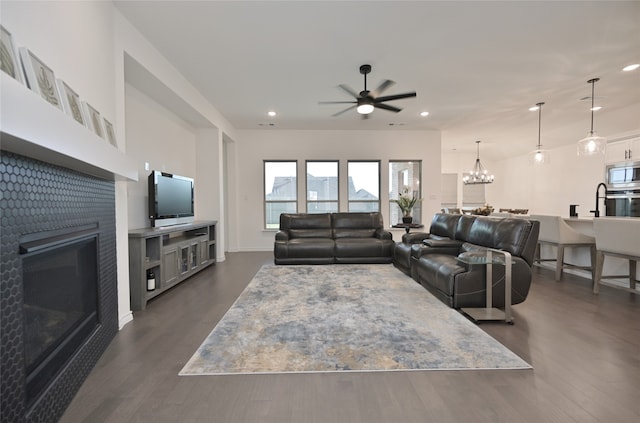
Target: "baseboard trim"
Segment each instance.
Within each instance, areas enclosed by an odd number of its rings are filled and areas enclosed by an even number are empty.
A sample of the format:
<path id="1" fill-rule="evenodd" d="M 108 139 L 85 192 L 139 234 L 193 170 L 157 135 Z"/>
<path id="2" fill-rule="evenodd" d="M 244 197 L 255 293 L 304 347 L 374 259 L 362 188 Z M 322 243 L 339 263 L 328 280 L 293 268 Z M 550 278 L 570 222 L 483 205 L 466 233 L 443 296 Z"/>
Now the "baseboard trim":
<path id="1" fill-rule="evenodd" d="M 133 321 L 133 313 L 130 311 L 124 315 L 120 316 L 119 321 L 119 330 L 122 330 L 125 325 L 132 321 Z"/>

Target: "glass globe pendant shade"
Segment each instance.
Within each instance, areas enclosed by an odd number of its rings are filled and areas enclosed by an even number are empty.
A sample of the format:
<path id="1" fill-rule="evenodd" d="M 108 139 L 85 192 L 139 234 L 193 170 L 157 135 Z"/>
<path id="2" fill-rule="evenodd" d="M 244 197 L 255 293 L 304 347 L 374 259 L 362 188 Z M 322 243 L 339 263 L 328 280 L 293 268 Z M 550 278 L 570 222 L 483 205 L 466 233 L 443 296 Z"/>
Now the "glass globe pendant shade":
<path id="1" fill-rule="evenodd" d="M 594 90 L 595 82 L 599 81 L 599 78 L 594 78 L 586 82 L 592 85 L 591 102 L 591 126 L 589 134 L 584 138 L 578 141 L 577 150 L 578 156 L 588 156 L 605 153 L 607 140 L 603 137 L 597 135 L 593 128 L 594 116 L 594 109 L 595 111 L 594 102 L 595 97 L 594 94 Z"/>
<path id="2" fill-rule="evenodd" d="M 537 103 L 535 108 L 529 109 L 533 111 L 538 110 L 538 141 L 536 147 L 534 151 L 530 153 L 529 158 L 529 162 L 534 165 L 542 165 L 550 163 L 550 155 L 548 151 L 542 149 L 541 140 L 541 116 L 542 106 L 546 103 L 542 102 Z"/>
<path id="3" fill-rule="evenodd" d="M 538 148 L 530 153 L 529 158 L 529 162 L 534 165 L 542 165 L 550 163 L 550 155 L 548 151 L 543 149 Z"/>
<path id="4" fill-rule="evenodd" d="M 588 136 L 578 141 L 577 152 L 579 156 L 587 156 L 605 153 L 607 140 L 603 137 L 598 136 L 594 130 L 588 134 Z"/>

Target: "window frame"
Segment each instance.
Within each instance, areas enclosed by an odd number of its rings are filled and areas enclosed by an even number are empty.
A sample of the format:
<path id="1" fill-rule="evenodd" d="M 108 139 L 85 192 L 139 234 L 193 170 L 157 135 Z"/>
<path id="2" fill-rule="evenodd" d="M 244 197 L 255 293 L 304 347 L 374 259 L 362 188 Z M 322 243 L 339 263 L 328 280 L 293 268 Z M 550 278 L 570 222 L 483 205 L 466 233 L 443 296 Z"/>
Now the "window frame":
<path id="1" fill-rule="evenodd" d="M 307 213 L 325 213 L 338 212 L 340 209 L 340 160 L 305 160 L 305 188 L 306 210 Z M 309 195 L 309 167 L 309 163 L 334 163 L 336 167 L 336 196 L 335 200 L 310 200 Z M 335 204 L 335 210 L 329 211 L 311 211 L 309 206 L 313 204 Z"/>
<path id="2" fill-rule="evenodd" d="M 364 159 L 360 160 L 347 160 L 347 210 L 352 213 L 351 205 L 356 203 L 360 204 L 365 203 L 372 204 L 376 204 L 376 208 L 375 212 L 380 212 L 381 210 L 381 160 L 370 160 Z M 348 182 L 351 175 L 350 172 L 350 163 L 373 163 L 377 164 L 377 177 L 378 185 L 377 200 L 364 200 L 360 199 L 356 200 L 351 200 L 349 189 L 349 184 Z M 359 210 L 353 210 L 356 211 L 361 211 Z M 355 189 L 355 183 L 354 186 Z"/>
<path id="3" fill-rule="evenodd" d="M 279 227 L 279 218 L 276 227 L 276 223 L 268 223 L 267 216 L 271 214 L 268 211 L 270 205 L 275 204 L 294 204 L 294 212 L 297 213 L 299 209 L 298 202 L 298 188 L 299 184 L 298 171 L 298 160 L 263 160 L 263 204 L 263 228 L 266 230 L 277 230 Z M 293 163 L 295 166 L 295 180 L 294 199 L 290 200 L 267 200 L 267 165 L 272 163 Z"/>
<path id="4" fill-rule="evenodd" d="M 410 165 L 418 164 L 417 175 L 417 180 L 418 190 L 412 190 L 413 193 L 417 192 L 418 196 L 421 200 L 417 202 L 413 209 L 412 215 L 413 219 L 412 223 L 418 224 L 422 224 L 422 202 L 424 198 L 422 192 L 423 187 L 422 164 L 422 160 L 389 160 L 388 164 L 389 178 L 390 178 L 389 183 L 389 224 L 392 225 L 402 222 L 402 214 L 398 208 L 398 206 L 393 200 L 398 198 L 399 193 L 395 195 L 392 190 L 393 186 L 391 173 L 393 165 L 399 163 L 407 163 L 407 171 Z M 394 219 L 392 218 L 397 215 L 399 219 Z M 393 222 L 393 220 L 398 220 L 398 222 Z M 414 180 L 416 179 L 414 175 Z"/>

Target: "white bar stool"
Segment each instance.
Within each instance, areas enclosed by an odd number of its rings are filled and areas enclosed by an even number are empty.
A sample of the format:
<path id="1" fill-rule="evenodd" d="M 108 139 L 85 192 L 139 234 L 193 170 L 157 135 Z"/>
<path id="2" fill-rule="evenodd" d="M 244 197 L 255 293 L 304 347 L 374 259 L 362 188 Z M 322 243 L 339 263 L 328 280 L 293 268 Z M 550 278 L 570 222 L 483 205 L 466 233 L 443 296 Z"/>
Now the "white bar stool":
<path id="1" fill-rule="evenodd" d="M 577 268 L 591 271 L 592 281 L 595 281 L 596 253 L 596 242 L 595 238 L 577 231 L 567 224 L 561 216 L 537 215 L 530 215 L 529 220 L 538 220 L 540 223 L 540 232 L 534 261 L 540 262 L 547 261 L 556 261 L 555 280 L 560 281 L 564 268 Z M 580 266 L 564 262 L 564 249 L 567 247 L 571 248 L 580 247 L 586 247 L 590 248 L 590 266 Z M 556 259 L 542 259 L 540 256 L 540 245 L 547 244 L 557 248 Z"/>
<path id="2" fill-rule="evenodd" d="M 636 278 L 636 262 L 640 260 L 640 219 L 636 218 L 594 218 L 594 226 L 597 251 L 596 270 L 596 274 L 593 286 L 593 293 L 599 293 L 599 285 L 602 284 L 626 290 L 630 292 L 637 293 L 636 286 L 639 282 Z M 629 271 L 628 275 L 614 275 L 602 276 L 605 255 L 622 258 L 628 260 Z M 628 289 L 621 286 L 601 281 L 602 279 L 609 278 L 626 278 L 629 277 L 629 285 Z"/>

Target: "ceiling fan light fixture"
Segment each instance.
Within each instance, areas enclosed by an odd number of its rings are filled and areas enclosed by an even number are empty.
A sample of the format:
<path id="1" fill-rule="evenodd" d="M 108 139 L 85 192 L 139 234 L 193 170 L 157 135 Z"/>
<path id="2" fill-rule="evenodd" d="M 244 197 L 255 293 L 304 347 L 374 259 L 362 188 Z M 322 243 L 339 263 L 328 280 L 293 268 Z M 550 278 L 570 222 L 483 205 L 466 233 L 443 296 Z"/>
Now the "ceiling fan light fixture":
<path id="1" fill-rule="evenodd" d="M 357 106 L 357 112 L 364 115 L 372 113 L 374 111 L 374 107 L 373 104 L 365 103 L 364 103 Z"/>
<path id="2" fill-rule="evenodd" d="M 328 101 L 319 102 L 319 104 L 351 104 L 347 108 L 331 115 L 335 117 L 354 109 L 366 119 L 376 108 L 385 110 L 396 113 L 402 111 L 402 109 L 385 103 L 386 102 L 416 97 L 416 92 L 410 92 L 399 94 L 382 96 L 381 93 L 394 84 L 392 80 L 384 80 L 375 90 L 371 91 L 367 88 L 367 76 L 371 71 L 371 66 L 367 64 L 360 66 L 360 72 L 364 78 L 364 89 L 358 93 L 347 85 L 343 84 L 337 86 L 352 97 L 352 101 Z"/>
<path id="3" fill-rule="evenodd" d="M 591 102 L 591 126 L 590 131 L 586 137 L 578 141 L 577 152 L 578 156 L 590 156 L 598 154 L 605 154 L 607 139 L 597 135 L 593 128 L 594 104 L 594 99 L 595 97 L 594 92 L 595 82 L 599 81 L 599 78 L 593 78 L 586 82 L 592 85 Z"/>

